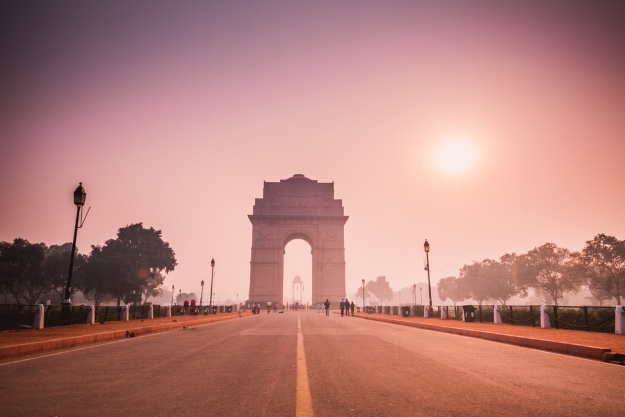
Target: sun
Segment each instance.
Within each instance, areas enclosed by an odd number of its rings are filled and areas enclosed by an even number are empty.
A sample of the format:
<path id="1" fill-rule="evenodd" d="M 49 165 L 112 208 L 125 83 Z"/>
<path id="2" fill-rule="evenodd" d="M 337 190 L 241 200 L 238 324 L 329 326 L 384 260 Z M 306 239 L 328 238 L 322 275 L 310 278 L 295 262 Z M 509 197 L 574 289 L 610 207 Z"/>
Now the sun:
<path id="1" fill-rule="evenodd" d="M 476 153 L 472 145 L 466 141 L 458 140 L 452 140 L 441 144 L 436 153 L 436 160 L 438 165 L 443 171 L 454 174 L 458 174 L 467 171 L 474 165 L 476 157 Z"/>

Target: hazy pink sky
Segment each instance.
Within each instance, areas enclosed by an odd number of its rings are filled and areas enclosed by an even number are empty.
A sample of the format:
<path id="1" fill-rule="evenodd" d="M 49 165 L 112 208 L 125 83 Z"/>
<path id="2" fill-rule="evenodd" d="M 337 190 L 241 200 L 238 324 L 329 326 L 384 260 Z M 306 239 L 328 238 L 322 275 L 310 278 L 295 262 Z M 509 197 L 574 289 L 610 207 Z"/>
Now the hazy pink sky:
<path id="1" fill-rule="evenodd" d="M 82 180 L 91 212 L 77 239 L 81 253 L 114 236 L 118 228 L 138 221 L 161 230 L 176 253 L 180 265 L 165 281 L 185 291 L 199 291 L 199 282 L 209 276 L 210 258 L 217 260 L 216 293 L 248 295 L 251 227 L 248 217 L 265 181 L 277 181 L 299 173 L 322 182 L 335 182 L 335 197 L 343 200 L 346 216 L 346 269 L 348 294 L 361 282 L 385 274 L 395 289 L 425 280 L 422 242 L 429 238 L 434 283 L 469 262 L 514 251 L 519 254 L 548 241 L 576 250 L 599 232 L 625 239 L 625 2 L 574 1 L 492 2 L 359 1 L 351 2 L 164 2 L 151 0 L 143 2 L 2 2 L 0 15 L 0 241 L 20 237 L 50 245 L 71 241 L 74 213 L 71 192 Z M 456 176 L 443 172 L 433 161 L 436 148 L 452 138 L 465 138 L 479 153 L 472 169 Z M 290 281 L 296 273 L 310 283 L 310 250 L 303 241 L 287 245 L 285 277 Z"/>

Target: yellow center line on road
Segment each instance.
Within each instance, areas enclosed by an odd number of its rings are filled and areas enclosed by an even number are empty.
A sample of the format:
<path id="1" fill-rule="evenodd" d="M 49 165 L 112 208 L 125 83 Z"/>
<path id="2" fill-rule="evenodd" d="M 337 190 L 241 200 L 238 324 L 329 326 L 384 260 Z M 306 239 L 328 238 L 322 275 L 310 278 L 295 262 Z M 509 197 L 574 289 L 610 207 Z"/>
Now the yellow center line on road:
<path id="1" fill-rule="evenodd" d="M 297 367 L 296 390 L 296 417 L 310 417 L 314 416 L 308 378 L 306 361 L 300 319 L 298 312 L 298 323 L 297 346 Z"/>

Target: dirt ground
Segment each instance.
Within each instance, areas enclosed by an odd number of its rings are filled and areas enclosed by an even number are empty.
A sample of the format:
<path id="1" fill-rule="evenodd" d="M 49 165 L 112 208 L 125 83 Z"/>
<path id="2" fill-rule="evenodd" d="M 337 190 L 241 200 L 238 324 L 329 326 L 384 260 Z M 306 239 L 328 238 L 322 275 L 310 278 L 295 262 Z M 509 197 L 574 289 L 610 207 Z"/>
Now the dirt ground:
<path id="1" fill-rule="evenodd" d="M 436 318 L 430 318 L 392 316 L 381 314 L 372 314 L 370 315 L 359 313 L 358 316 L 368 316 L 386 318 L 396 320 L 419 322 L 433 325 L 449 327 L 464 328 L 488 332 L 519 336 L 538 339 L 605 348 L 608 348 L 617 353 L 625 353 L 625 335 L 621 335 L 573 330 L 549 329 L 543 329 L 539 327 L 523 326 L 517 326 L 505 324 L 497 325 L 490 323 L 482 323 L 476 322 L 472 323 L 450 320 L 443 320 Z"/>
<path id="2" fill-rule="evenodd" d="M 237 313 L 220 313 L 213 316 L 177 316 L 170 318 L 164 318 L 123 321 L 114 321 L 103 324 L 97 323 L 93 325 L 77 325 L 47 328 L 40 330 L 28 329 L 16 331 L 6 331 L 0 332 L 0 347 L 18 345 L 27 343 L 66 338 L 120 330 L 128 330 L 168 323 L 177 322 L 181 323 L 214 318 L 208 322 L 223 320 L 229 316 L 237 315 Z M 247 315 L 252 313 L 242 312 L 241 315 Z"/>

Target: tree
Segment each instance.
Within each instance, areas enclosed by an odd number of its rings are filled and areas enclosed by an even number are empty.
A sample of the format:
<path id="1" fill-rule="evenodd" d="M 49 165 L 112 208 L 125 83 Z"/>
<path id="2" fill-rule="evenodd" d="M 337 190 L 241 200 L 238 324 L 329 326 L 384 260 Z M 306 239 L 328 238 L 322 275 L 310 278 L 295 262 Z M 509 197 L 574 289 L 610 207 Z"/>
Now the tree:
<path id="1" fill-rule="evenodd" d="M 84 267 L 84 278 L 82 282 L 82 291 L 86 294 L 90 294 L 97 306 L 109 293 L 117 302 L 118 307 L 122 300 L 126 300 L 126 294 L 131 293 L 137 283 L 133 279 L 135 275 L 131 261 L 125 257 L 114 240 L 109 240 L 103 247 L 97 246 L 92 246 L 92 250 Z"/>
<path id="2" fill-rule="evenodd" d="M 42 243 L 32 244 L 25 239 L 17 238 L 12 243 L 6 242 L 0 242 L 0 286 L 4 292 L 10 294 L 19 305 L 23 301 L 27 304 L 36 304 L 41 297 L 51 291 L 50 283 L 46 279 L 44 272 L 44 265 L 46 246 Z"/>
<path id="3" fill-rule="evenodd" d="M 177 263 L 173 250 L 170 248 L 168 243 L 163 241 L 161 237 L 162 232 L 153 228 L 145 229 L 141 223 L 137 223 L 119 229 L 117 236 L 117 247 L 132 264 L 136 274 L 136 279 L 132 294 L 125 294 L 131 299 L 134 294 L 134 304 L 140 303 L 143 294 L 153 293 L 162 283 L 164 279 L 160 273 L 163 269 L 167 273 L 173 271 Z"/>
<path id="4" fill-rule="evenodd" d="M 464 265 L 460 270 L 460 279 L 462 280 L 467 291 L 468 298 L 471 298 L 477 301 L 480 306 L 486 301 L 492 298 L 492 293 L 489 280 L 485 274 L 482 262 L 476 261 L 469 265 Z"/>
<path id="5" fill-rule="evenodd" d="M 117 238 L 106 241 L 104 246 L 92 246 L 92 251 L 85 266 L 84 293 L 93 293 L 97 299 L 98 294 L 110 294 L 117 299 L 119 305 L 122 300 L 127 304 L 138 304 L 144 299 L 161 294 L 160 287 L 165 279 L 161 271 L 169 272 L 173 270 L 177 264 L 173 250 L 161 239 L 161 231 L 152 228 L 144 229 L 142 222 L 118 229 Z"/>
<path id="6" fill-rule="evenodd" d="M 593 289 L 591 288 L 590 290 L 592 297 L 585 297 L 588 298 L 594 298 L 599 305 L 603 307 L 603 303 L 613 298 L 614 298 L 611 294 L 606 292 L 606 291 L 599 289 Z"/>
<path id="7" fill-rule="evenodd" d="M 393 291 L 390 286 L 385 276 L 378 276 L 375 281 L 371 280 L 365 284 L 365 292 L 373 295 L 380 300 L 391 300 L 393 297 Z"/>
<path id="8" fill-rule="evenodd" d="M 52 245 L 45 250 L 45 258 L 43 267 L 46 280 L 49 282 L 52 291 L 56 291 L 63 300 L 64 295 L 64 290 L 67 283 L 67 278 L 72 246 L 72 242 L 69 242 L 61 245 Z M 86 262 L 86 256 L 78 253 L 78 249 L 76 249 L 73 271 L 73 285 L 71 289 L 71 295 L 81 288 L 82 272 L 82 268 Z"/>
<path id="9" fill-rule="evenodd" d="M 621 305 L 621 298 L 625 293 L 625 241 L 621 241 L 614 237 L 603 234 L 598 234 L 593 240 L 587 241 L 580 254 L 576 256 L 576 265 L 579 272 L 580 268 L 586 278 L 586 283 L 593 294 L 596 298 L 600 297 L 604 299 L 607 294 L 616 299 L 617 304 Z"/>
<path id="10" fill-rule="evenodd" d="M 179 294 L 176 298 L 176 302 L 179 306 L 180 305 L 184 304 L 184 301 L 188 301 L 191 302 L 191 300 L 195 299 L 197 303 L 198 301 L 199 303 L 199 299 L 195 293 L 179 293 Z M 213 300 L 214 305 L 215 304 L 215 300 Z"/>
<path id="11" fill-rule="evenodd" d="M 455 307 L 458 302 L 466 300 L 469 296 L 464 280 L 456 277 L 451 276 L 449 277 L 443 278 L 439 281 L 437 285 L 438 289 L 438 294 L 439 298 L 443 301 L 447 300 L 448 298 L 451 299 Z"/>
<path id="12" fill-rule="evenodd" d="M 581 283 L 574 273 L 571 272 L 571 263 L 572 261 L 571 252 L 565 248 L 562 248 L 553 243 L 547 243 L 529 251 L 525 254 L 516 257 L 513 266 L 513 274 L 516 285 L 520 288 L 525 289 L 530 287 L 541 290 L 552 298 L 554 305 L 558 306 L 558 300 L 563 298 L 565 293 L 578 291 L 581 286 Z"/>
<path id="13" fill-rule="evenodd" d="M 144 301 L 146 303 L 149 297 L 157 297 L 162 295 L 163 293 L 162 285 L 164 281 L 165 277 L 159 270 L 150 272 L 143 286 L 145 298 Z"/>
<path id="14" fill-rule="evenodd" d="M 352 296 L 352 297 L 354 300 L 363 298 L 363 287 L 361 286 L 359 286 L 356 291 L 355 290 Z M 370 296 L 370 294 L 365 287 L 365 297 Z"/>
<path id="15" fill-rule="evenodd" d="M 498 301 L 503 305 L 506 305 L 507 300 L 516 295 L 527 296 L 526 289 L 518 287 L 515 283 L 512 271 L 516 253 L 502 255 L 499 261 L 488 259 L 482 260 L 482 273 L 487 282 L 487 290 L 489 297 Z"/>

